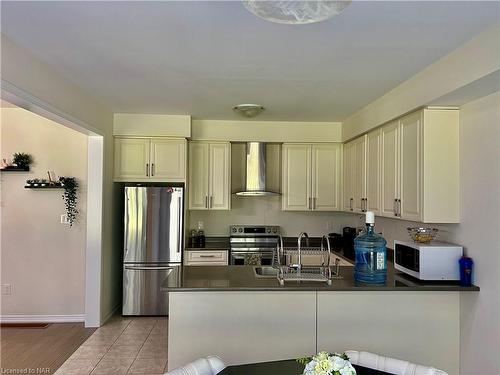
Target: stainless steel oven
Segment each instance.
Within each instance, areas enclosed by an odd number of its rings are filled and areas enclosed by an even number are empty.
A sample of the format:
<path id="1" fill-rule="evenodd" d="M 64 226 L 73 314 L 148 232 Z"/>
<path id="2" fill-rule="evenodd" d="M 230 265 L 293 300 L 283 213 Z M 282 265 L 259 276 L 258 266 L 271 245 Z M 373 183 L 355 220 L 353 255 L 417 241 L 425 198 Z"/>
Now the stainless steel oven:
<path id="1" fill-rule="evenodd" d="M 234 225 L 230 227 L 230 265 L 272 265 L 273 261 L 273 256 L 277 247 L 280 231 L 278 226 L 266 226 L 252 225 L 238 226 Z"/>

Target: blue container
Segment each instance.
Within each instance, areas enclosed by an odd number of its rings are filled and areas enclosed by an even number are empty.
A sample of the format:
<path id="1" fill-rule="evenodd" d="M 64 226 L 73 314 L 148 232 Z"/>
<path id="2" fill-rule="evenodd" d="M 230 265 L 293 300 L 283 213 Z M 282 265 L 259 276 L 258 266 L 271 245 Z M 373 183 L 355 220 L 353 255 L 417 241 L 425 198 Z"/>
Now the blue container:
<path id="1" fill-rule="evenodd" d="M 386 282 L 387 276 L 387 257 L 386 240 L 381 236 L 374 232 L 374 216 L 373 212 L 366 212 L 366 230 L 354 239 L 355 261 L 355 270 L 354 274 L 356 282 L 374 284 L 382 284 Z"/>
<path id="2" fill-rule="evenodd" d="M 472 258 L 467 257 L 463 256 L 464 257 L 461 257 L 459 261 L 460 271 L 460 285 L 466 287 L 470 287 L 472 284 L 473 262 Z"/>

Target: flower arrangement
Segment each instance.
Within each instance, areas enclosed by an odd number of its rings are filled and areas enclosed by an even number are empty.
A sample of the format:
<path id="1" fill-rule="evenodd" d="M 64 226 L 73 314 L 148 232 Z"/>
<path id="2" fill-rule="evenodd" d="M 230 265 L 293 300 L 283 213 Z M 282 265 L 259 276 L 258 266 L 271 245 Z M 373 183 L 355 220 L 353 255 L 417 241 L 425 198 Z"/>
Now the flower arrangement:
<path id="1" fill-rule="evenodd" d="M 356 371 L 350 362 L 348 357 L 345 353 L 341 354 L 337 353 L 330 353 L 322 351 L 315 356 L 300 358 L 296 361 L 306 366 L 302 375 L 355 375 Z"/>

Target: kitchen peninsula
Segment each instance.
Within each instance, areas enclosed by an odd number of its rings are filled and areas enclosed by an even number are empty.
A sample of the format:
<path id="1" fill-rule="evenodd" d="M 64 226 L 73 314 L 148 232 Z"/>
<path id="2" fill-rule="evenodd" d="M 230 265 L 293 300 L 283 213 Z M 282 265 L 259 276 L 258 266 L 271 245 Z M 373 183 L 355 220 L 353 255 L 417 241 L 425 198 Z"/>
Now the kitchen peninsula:
<path id="1" fill-rule="evenodd" d="M 342 279 L 334 279 L 331 285 L 324 283 L 304 283 L 290 282 L 281 287 L 276 277 L 262 275 L 262 269 L 250 266 L 202 267 L 180 267 L 163 282 L 163 290 L 170 294 L 168 346 L 169 370 L 197 358 L 209 355 L 218 355 L 228 364 L 236 364 L 292 358 L 323 351 L 364 350 L 441 368 L 451 374 L 458 373 L 459 353 L 459 313 L 460 293 L 480 290 L 475 286 L 464 288 L 455 283 L 418 282 L 394 271 L 391 264 L 386 285 L 355 285 L 352 267 L 341 267 Z"/>

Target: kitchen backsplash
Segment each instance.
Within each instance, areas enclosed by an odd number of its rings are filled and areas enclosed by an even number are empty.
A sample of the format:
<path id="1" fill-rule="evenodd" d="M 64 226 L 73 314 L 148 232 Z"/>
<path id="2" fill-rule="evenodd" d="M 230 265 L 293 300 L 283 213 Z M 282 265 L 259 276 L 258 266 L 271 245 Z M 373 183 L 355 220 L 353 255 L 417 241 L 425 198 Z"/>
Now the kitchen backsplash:
<path id="1" fill-rule="evenodd" d="M 227 236 L 229 232 L 229 226 L 233 224 L 250 225 L 250 224 L 279 225 L 284 236 L 297 236 L 302 230 L 313 236 L 320 236 L 331 232 L 342 233 L 342 228 L 347 226 L 356 227 L 364 226 L 364 214 L 353 214 L 341 212 L 293 212 L 281 210 L 281 197 L 277 196 L 259 197 L 238 197 L 232 196 L 232 209 L 228 211 L 189 211 L 189 229 L 197 228 L 198 221 L 203 221 L 206 235 L 211 236 Z M 393 248 L 394 240 L 409 240 L 406 227 L 415 226 L 428 226 L 440 229 L 437 240 L 461 244 L 457 235 L 459 224 L 427 224 L 381 217 L 376 217 L 375 228 L 378 233 L 382 233 L 387 242 L 389 248 Z"/>
<path id="2" fill-rule="evenodd" d="M 232 207 L 230 211 L 189 211 L 189 229 L 196 228 L 198 221 L 203 221 L 206 234 L 210 236 L 227 236 L 229 232 L 229 226 L 233 224 L 248 225 L 252 224 L 279 225 L 284 236 L 298 236 L 303 230 L 312 236 L 319 236 L 332 232 L 341 233 L 343 226 L 357 226 L 360 221 L 361 215 L 356 215 L 340 212 L 293 212 L 281 210 L 281 196 L 255 197 L 240 197 L 232 196 Z"/>

